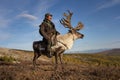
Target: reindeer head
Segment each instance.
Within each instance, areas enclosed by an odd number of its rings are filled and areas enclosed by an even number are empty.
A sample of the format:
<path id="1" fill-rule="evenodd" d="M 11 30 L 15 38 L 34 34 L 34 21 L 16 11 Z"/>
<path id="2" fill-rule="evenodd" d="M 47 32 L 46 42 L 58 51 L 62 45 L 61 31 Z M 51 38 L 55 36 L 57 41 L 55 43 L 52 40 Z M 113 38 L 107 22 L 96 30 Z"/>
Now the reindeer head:
<path id="1" fill-rule="evenodd" d="M 84 25 L 80 22 L 78 22 L 78 25 L 74 28 L 72 27 L 71 22 L 71 18 L 73 14 L 73 13 L 68 10 L 68 14 L 64 13 L 65 18 L 62 18 L 60 21 L 60 22 L 65 28 L 69 28 L 69 32 L 73 34 L 76 38 L 76 39 L 79 38 L 83 38 L 84 36 L 84 35 L 78 32 L 76 32 L 83 28 Z"/>

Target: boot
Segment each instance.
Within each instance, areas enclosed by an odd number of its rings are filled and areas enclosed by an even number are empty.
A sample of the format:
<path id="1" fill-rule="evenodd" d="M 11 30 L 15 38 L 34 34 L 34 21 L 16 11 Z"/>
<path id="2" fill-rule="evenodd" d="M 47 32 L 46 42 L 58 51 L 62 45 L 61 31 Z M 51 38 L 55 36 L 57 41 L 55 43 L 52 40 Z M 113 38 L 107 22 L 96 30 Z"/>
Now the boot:
<path id="1" fill-rule="evenodd" d="M 52 56 L 52 50 L 50 50 L 52 49 L 48 50 L 47 57 L 51 58 Z"/>
<path id="2" fill-rule="evenodd" d="M 47 48 L 47 57 L 51 58 L 52 56 L 52 51 L 50 47 L 52 46 L 48 45 Z"/>

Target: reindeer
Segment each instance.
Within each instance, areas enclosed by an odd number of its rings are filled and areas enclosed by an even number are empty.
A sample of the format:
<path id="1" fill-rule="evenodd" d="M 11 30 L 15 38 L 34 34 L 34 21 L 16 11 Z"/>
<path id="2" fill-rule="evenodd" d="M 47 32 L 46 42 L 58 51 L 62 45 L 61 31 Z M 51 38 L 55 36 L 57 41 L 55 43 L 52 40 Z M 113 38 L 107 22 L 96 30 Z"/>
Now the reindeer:
<path id="1" fill-rule="evenodd" d="M 83 38 L 84 36 L 84 35 L 78 32 L 76 32 L 83 28 L 83 25 L 80 21 L 78 24 L 75 28 L 72 27 L 71 22 L 71 18 L 73 14 L 72 12 L 68 11 L 68 14 L 64 13 L 64 17 L 66 18 L 62 18 L 60 21 L 60 22 L 65 28 L 69 28 L 68 33 L 67 33 L 64 35 L 57 35 L 56 38 L 56 43 L 55 45 L 51 47 L 53 54 L 54 57 L 55 55 L 55 61 L 56 65 L 55 68 L 57 68 L 58 62 L 58 58 L 60 59 L 60 63 L 63 64 L 63 61 L 62 56 L 65 50 L 70 49 L 71 49 L 72 45 L 73 47 L 73 42 L 77 39 Z M 45 46 L 46 46 L 44 42 L 42 41 L 34 41 L 33 44 L 34 55 L 33 60 L 33 64 L 35 68 L 36 62 L 36 60 L 42 55 L 47 55 L 45 50 Z"/>

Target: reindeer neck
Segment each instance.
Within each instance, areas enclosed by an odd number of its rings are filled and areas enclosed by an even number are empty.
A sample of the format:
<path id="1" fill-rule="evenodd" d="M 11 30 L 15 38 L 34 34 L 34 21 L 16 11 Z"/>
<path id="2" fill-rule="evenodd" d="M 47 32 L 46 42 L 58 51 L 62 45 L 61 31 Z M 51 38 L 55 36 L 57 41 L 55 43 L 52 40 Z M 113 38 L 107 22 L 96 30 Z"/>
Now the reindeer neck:
<path id="1" fill-rule="evenodd" d="M 61 35 L 57 36 L 57 40 L 62 43 L 66 45 L 68 48 L 69 49 L 71 49 L 74 41 L 73 36 L 73 34 L 68 32 L 67 34 L 63 35 Z"/>

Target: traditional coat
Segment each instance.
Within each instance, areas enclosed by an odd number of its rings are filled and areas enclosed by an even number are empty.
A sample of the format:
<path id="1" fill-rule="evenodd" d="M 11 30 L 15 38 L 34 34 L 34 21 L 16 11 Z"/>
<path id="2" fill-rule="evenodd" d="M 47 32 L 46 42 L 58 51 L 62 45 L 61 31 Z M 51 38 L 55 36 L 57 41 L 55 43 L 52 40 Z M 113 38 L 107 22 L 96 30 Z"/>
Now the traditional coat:
<path id="1" fill-rule="evenodd" d="M 51 42 L 51 37 L 54 35 L 60 34 L 59 33 L 56 29 L 54 23 L 46 19 L 44 20 L 43 20 L 42 24 L 38 27 L 40 27 L 39 32 L 43 37 L 43 41 L 47 42 L 49 45 Z"/>

